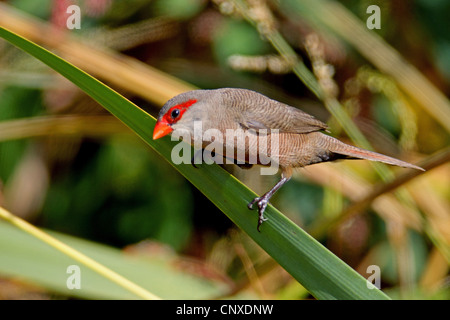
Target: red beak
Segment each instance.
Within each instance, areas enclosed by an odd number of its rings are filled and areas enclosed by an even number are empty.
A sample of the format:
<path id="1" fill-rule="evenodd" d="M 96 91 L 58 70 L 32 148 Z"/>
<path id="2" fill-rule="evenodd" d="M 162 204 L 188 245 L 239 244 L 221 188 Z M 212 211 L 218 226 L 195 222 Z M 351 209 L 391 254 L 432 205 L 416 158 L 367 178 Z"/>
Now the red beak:
<path id="1" fill-rule="evenodd" d="M 165 136 L 174 130 L 166 123 L 159 121 L 157 121 L 155 127 L 154 126 L 153 139 L 155 140 Z"/>

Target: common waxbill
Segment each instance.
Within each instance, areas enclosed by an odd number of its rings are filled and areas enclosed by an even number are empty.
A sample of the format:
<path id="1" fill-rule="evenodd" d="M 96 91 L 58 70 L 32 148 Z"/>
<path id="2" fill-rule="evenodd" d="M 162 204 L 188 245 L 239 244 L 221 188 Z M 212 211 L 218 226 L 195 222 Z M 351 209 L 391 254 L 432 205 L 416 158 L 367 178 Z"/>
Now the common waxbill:
<path id="1" fill-rule="evenodd" d="M 227 147 L 232 149 L 233 158 L 241 164 L 254 165 L 252 164 L 268 165 L 268 159 L 276 163 L 281 169 L 281 178 L 275 186 L 263 195 L 252 200 L 248 205 L 251 210 L 256 203 L 259 213 L 257 231 L 266 219 L 263 214 L 271 196 L 291 178 L 293 168 L 306 166 L 317 163 L 342 159 L 364 159 L 386 163 L 392 165 L 423 170 L 419 167 L 397 159 L 349 145 L 321 132 L 327 129 L 327 125 L 308 114 L 298 109 L 271 99 L 257 92 L 244 89 L 225 88 L 212 90 L 196 90 L 182 93 L 167 101 L 160 111 L 153 133 L 153 139 L 158 139 L 177 130 L 182 137 L 190 137 L 189 143 L 194 144 L 197 139 L 201 139 L 201 147 L 205 148 L 211 143 L 219 144 L 223 148 L 215 148 L 215 152 L 223 156 L 229 156 Z M 220 134 L 204 135 L 208 130 L 215 130 Z M 261 148 L 263 136 L 265 138 L 266 148 Z M 231 130 L 236 132 L 235 137 L 227 135 Z M 198 131 L 199 123 L 201 130 L 200 135 Z M 245 155 L 238 158 L 238 154 Z M 273 139 L 268 143 L 269 137 Z"/>

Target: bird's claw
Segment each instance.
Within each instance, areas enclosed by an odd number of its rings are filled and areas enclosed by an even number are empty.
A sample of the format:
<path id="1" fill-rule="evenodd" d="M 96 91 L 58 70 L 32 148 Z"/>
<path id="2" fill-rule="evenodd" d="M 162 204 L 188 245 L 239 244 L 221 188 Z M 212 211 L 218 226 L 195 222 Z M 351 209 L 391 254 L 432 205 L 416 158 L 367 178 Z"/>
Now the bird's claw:
<path id="1" fill-rule="evenodd" d="M 202 151 L 201 149 L 199 150 L 197 150 L 194 154 L 191 159 L 191 163 L 194 168 L 198 169 L 198 167 L 196 165 L 196 159 L 197 159 L 200 154 L 201 156 Z"/>
<path id="2" fill-rule="evenodd" d="M 248 209 L 252 210 L 254 209 L 253 206 L 255 202 L 259 200 L 259 198 L 256 198 L 254 199 L 247 205 Z"/>
<path id="3" fill-rule="evenodd" d="M 260 232 L 260 227 L 264 221 L 267 221 L 268 219 L 264 217 L 264 212 L 268 204 L 268 200 L 266 198 L 262 197 L 258 197 L 254 199 L 248 204 L 248 208 L 251 210 L 253 210 L 253 206 L 256 202 L 256 204 L 258 208 L 258 214 L 259 214 L 257 230 Z"/>

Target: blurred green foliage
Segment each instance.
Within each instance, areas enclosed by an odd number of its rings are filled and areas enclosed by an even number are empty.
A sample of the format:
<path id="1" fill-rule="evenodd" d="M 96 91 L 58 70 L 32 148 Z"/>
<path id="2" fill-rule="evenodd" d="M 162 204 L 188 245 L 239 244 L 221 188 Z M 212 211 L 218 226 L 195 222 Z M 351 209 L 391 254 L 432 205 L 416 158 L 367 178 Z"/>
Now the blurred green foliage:
<path id="1" fill-rule="evenodd" d="M 37 90 L 27 89 L 16 87 L 6 87 L 1 88 L 0 111 L 0 121 L 36 116 L 40 114 L 44 111 L 41 98 L 41 92 Z M 9 141 L 0 143 L 0 181 L 6 183 L 16 167 L 16 165 L 22 157 L 25 149 L 29 143 L 28 141 L 18 140 L 20 141 Z"/>
<path id="2" fill-rule="evenodd" d="M 268 43 L 262 40 L 262 39 L 258 32 L 254 28 L 244 21 L 238 21 L 230 19 L 225 19 L 217 30 L 213 39 L 212 47 L 217 58 L 218 62 L 226 66 L 229 57 L 236 54 L 253 56 L 262 55 L 270 52 Z"/>
<path id="3" fill-rule="evenodd" d="M 33 1 L 25 0 L 11 0 L 13 1 L 8 1 L 10 4 L 24 12 L 32 14 L 38 17 L 43 19 L 47 19 L 50 15 L 52 8 L 53 1 L 51 0 L 37 0 Z"/>
<path id="4" fill-rule="evenodd" d="M 186 244 L 192 229 L 192 197 L 188 183 L 180 176 L 172 173 L 170 167 L 135 139 L 128 137 L 115 137 L 101 144 L 94 141 L 86 141 L 69 168 L 63 168 L 54 176 L 42 212 L 46 226 L 84 237 L 120 246 L 137 242 L 143 239 L 150 238 L 166 243 L 178 250 L 182 249 Z M 178 190 L 174 195 L 173 190 Z"/>
<path id="5" fill-rule="evenodd" d="M 155 11 L 156 15 L 163 16 L 167 16 L 175 19 L 179 19 L 183 20 L 192 18 L 199 13 L 205 6 L 206 1 L 192 0 L 156 0 L 153 5 L 156 9 Z"/>
<path id="6" fill-rule="evenodd" d="M 374 108 L 371 109 L 373 116 L 374 120 L 388 132 L 394 136 L 398 138 L 400 134 L 401 128 L 400 121 L 399 123 L 398 115 L 392 110 L 391 103 L 385 96 L 381 95 L 376 95 L 373 102 Z"/>

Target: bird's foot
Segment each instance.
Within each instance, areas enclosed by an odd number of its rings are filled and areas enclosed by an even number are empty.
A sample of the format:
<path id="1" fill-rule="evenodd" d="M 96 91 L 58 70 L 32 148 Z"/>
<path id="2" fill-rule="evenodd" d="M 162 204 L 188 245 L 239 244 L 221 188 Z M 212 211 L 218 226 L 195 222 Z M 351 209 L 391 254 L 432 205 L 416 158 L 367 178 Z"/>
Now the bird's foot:
<path id="1" fill-rule="evenodd" d="M 197 168 L 196 164 L 200 164 L 201 162 L 202 151 L 204 150 L 200 149 L 198 150 L 194 153 L 194 154 L 191 159 L 191 163 L 193 167 L 197 169 L 198 167 Z M 199 157 L 200 155 L 200 162 L 197 162 L 197 160 Z"/>
<path id="2" fill-rule="evenodd" d="M 198 169 L 198 167 L 196 166 L 194 157 L 192 157 L 191 162 L 191 164 L 194 168 Z"/>
<path id="3" fill-rule="evenodd" d="M 251 201 L 248 205 L 249 210 L 253 210 L 253 206 L 256 202 L 256 204 L 258 208 L 258 212 L 259 216 L 257 229 L 259 233 L 260 231 L 260 227 L 264 221 L 267 221 L 268 219 L 264 217 L 264 212 L 269 202 L 269 201 L 266 197 L 262 196 L 264 197 L 257 197 Z"/>

